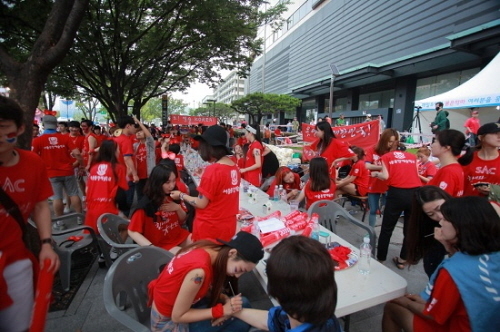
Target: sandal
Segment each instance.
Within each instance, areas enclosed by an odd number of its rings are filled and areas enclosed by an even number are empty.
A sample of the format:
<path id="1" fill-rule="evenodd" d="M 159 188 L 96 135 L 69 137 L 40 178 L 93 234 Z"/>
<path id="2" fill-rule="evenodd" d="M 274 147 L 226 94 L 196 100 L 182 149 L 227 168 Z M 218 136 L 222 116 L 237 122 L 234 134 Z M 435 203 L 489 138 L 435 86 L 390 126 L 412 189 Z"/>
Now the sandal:
<path id="1" fill-rule="evenodd" d="M 399 257 L 393 257 L 393 259 L 392 260 L 394 264 L 395 264 L 398 269 L 403 270 L 406 264 L 406 262 L 401 262 L 399 259 Z"/>

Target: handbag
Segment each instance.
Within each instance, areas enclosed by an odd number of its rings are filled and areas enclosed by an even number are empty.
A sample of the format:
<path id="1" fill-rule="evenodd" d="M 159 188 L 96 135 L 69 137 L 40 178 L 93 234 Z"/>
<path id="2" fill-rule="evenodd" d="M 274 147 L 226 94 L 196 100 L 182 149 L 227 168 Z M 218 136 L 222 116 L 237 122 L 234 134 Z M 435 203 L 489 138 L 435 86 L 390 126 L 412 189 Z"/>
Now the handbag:
<path id="1" fill-rule="evenodd" d="M 3 189 L 0 185 L 0 202 L 5 208 L 8 214 L 9 214 L 17 221 L 20 228 L 21 228 L 23 241 L 29 249 L 29 243 L 28 238 L 27 227 L 23 216 L 17 204 L 12 199 Z"/>

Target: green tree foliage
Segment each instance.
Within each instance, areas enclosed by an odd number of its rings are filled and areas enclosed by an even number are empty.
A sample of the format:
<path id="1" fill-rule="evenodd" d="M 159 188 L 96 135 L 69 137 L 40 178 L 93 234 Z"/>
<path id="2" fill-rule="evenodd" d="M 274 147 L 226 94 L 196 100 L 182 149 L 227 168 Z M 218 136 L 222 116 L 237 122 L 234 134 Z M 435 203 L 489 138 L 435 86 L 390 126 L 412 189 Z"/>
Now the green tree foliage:
<path id="1" fill-rule="evenodd" d="M 257 9 L 265 0 L 186 0 L 182 1 L 132 0 L 91 0 L 88 13 L 76 40 L 75 45 L 64 64 L 64 75 L 90 95 L 96 98 L 108 109 L 113 120 L 127 112 L 127 105 L 133 105 L 133 113 L 139 115 L 141 109 L 150 99 L 175 90 L 183 90 L 196 79 L 209 84 L 217 83 L 220 79 L 217 72 L 222 69 L 237 70 L 243 75 L 248 71 L 254 55 L 261 54 L 261 41 L 256 38 L 258 26 L 264 22 L 275 21 L 286 8 L 287 1 L 282 2 L 264 14 Z"/>
<path id="2" fill-rule="evenodd" d="M 232 102 L 231 106 L 237 113 L 249 115 L 250 119 L 250 123 L 260 123 L 263 116 L 270 115 L 283 111 L 284 112 L 292 112 L 301 104 L 301 100 L 287 95 L 278 94 L 274 94 L 257 92 L 252 94 L 247 95 L 242 98 Z"/>
<path id="3" fill-rule="evenodd" d="M 143 107 L 141 110 L 141 119 L 144 121 L 149 122 L 154 119 L 162 117 L 162 102 L 161 98 L 151 98 Z M 187 104 L 182 101 L 184 100 L 179 99 L 169 98 L 168 103 L 168 114 L 183 114 Z"/>
<path id="4" fill-rule="evenodd" d="M 96 116 L 98 111 L 99 102 L 96 98 L 82 94 L 80 94 L 77 98 L 75 106 L 83 115 L 84 118 L 87 119 L 94 121 L 96 120 Z"/>
<path id="5" fill-rule="evenodd" d="M 90 0 L 58 0 L 50 1 L 28 0 L 23 1 L 3 0 L 0 3 L 0 11 L 2 15 L 0 22 L 0 71 L 4 75 L 10 90 L 10 97 L 17 101 L 25 112 L 25 125 L 30 128 L 45 83 L 50 72 L 61 62 L 71 46 L 75 35 Z M 19 140 L 20 147 L 30 149 L 32 130 L 26 130 Z"/>
<path id="6" fill-rule="evenodd" d="M 237 114 L 235 110 L 229 105 L 222 103 L 216 103 L 214 104 L 210 103 L 205 106 L 190 110 L 189 115 L 194 116 L 210 116 L 217 117 L 218 122 L 232 122 Z"/>

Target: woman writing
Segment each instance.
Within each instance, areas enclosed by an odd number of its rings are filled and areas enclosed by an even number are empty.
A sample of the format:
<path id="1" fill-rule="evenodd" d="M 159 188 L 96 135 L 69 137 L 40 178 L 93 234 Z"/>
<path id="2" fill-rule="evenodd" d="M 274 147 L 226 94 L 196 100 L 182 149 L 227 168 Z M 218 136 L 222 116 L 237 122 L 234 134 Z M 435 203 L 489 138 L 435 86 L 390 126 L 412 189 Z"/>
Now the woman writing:
<path id="1" fill-rule="evenodd" d="M 347 177 L 343 179 L 336 182 L 337 189 L 336 194 L 338 196 L 343 194 L 347 194 L 355 196 L 365 196 L 367 193 L 370 174 L 368 170 L 365 165 L 364 159 L 365 153 L 363 149 L 352 145 L 351 149 L 356 155 L 353 160 L 354 162 L 349 173 Z"/>
<path id="2" fill-rule="evenodd" d="M 423 257 L 423 264 L 425 273 L 430 277 L 441 262 L 446 254 L 446 250 L 441 243 L 434 239 L 433 235 L 435 227 L 439 227 L 439 222 L 443 217 L 441 211 L 441 207 L 444 202 L 452 198 L 446 191 L 434 186 L 424 186 L 417 189 L 413 198 L 412 205 L 412 213 L 409 220 L 407 236 L 405 237 L 408 250 L 407 259 L 407 264 L 417 264 Z M 403 263 L 396 266 L 401 269 L 405 267 Z"/>
<path id="3" fill-rule="evenodd" d="M 239 277 L 244 273 L 252 271 L 263 256 L 263 248 L 259 240 L 251 234 L 244 232 L 240 232 L 230 241 L 218 240 L 222 245 L 206 240 L 196 242 L 180 251 L 171 261 L 159 276 L 149 284 L 149 294 L 152 301 L 151 320 L 151 331 L 202 331 L 200 327 L 189 328 L 188 324 L 194 322 L 216 320 L 215 324 L 225 319 L 229 331 L 243 331 L 248 330 L 248 325 L 232 326 L 243 322 L 235 320 L 228 320 L 233 314 L 241 310 L 243 301 L 240 294 L 230 298 L 221 293 L 227 276 Z M 193 303 L 201 301 L 206 296 L 208 296 L 207 308 L 203 309 L 192 308 Z"/>
<path id="4" fill-rule="evenodd" d="M 174 171 L 170 167 L 163 165 L 159 165 L 154 167 L 146 183 L 144 191 L 145 197 L 139 201 L 137 209 L 133 213 L 128 229 L 129 236 L 138 244 L 142 246 L 149 246 L 153 245 L 175 252 L 191 243 L 189 231 L 181 227 L 187 217 L 186 213 L 187 209 L 183 202 L 175 201 L 170 197 L 170 193 L 176 188 L 176 177 Z"/>
<path id="5" fill-rule="evenodd" d="M 310 149 L 317 152 L 317 155 L 326 158 L 330 175 L 334 180 L 336 175 L 335 170 L 339 162 L 351 159 L 355 156 L 354 152 L 350 150 L 347 144 L 335 138 L 331 125 L 327 121 L 323 121 L 316 124 L 315 129 L 315 134 L 318 139 L 310 145 Z"/>
<path id="6" fill-rule="evenodd" d="M 206 167 L 202 175 L 199 185 L 197 189 L 199 193 L 198 197 L 189 196 L 177 190 L 172 191 L 170 195 L 173 200 L 178 200 L 183 201 L 191 205 L 195 208 L 196 212 L 193 224 L 193 230 L 192 237 L 193 241 L 211 238 L 219 238 L 227 241 L 231 239 L 236 232 L 236 215 L 238 214 L 239 200 L 240 173 L 236 164 L 227 156 L 230 152 L 226 144 L 227 140 L 227 135 L 225 130 L 217 124 L 208 128 L 201 136 L 195 138 L 200 141 L 199 154 L 204 161 L 213 163 Z"/>
<path id="7" fill-rule="evenodd" d="M 484 197 L 461 197 L 448 200 L 440 207 L 444 218 L 439 221 L 441 228 L 435 228 L 434 237 L 446 247 L 451 257 L 443 261 L 431 278 L 426 290 L 419 295 L 408 295 L 396 299 L 385 305 L 382 327 L 385 332 L 398 331 L 462 331 L 487 332 L 497 331 L 500 324 L 500 302 L 497 297 L 500 291 L 500 218 L 495 209 Z"/>
<path id="8" fill-rule="evenodd" d="M 281 166 L 277 171 L 275 177 L 271 183 L 270 187 L 268 188 L 267 193 L 270 197 L 274 197 L 274 191 L 276 186 L 282 185 L 284 190 L 286 190 L 287 194 L 287 200 L 294 199 L 299 193 L 301 188 L 301 183 L 299 174 L 295 173 L 289 168 L 285 166 Z"/>
<path id="9" fill-rule="evenodd" d="M 335 182 L 331 179 L 327 162 L 323 157 L 315 157 L 310 162 L 309 172 L 310 176 L 304 187 L 300 193 L 297 199 L 300 203 L 305 197 L 306 201 L 306 210 L 315 202 L 321 200 L 332 200 L 335 198 L 336 186 Z"/>
<path id="10" fill-rule="evenodd" d="M 396 149 L 398 133 L 395 129 L 389 128 L 384 130 L 377 144 L 373 147 L 367 149 L 365 159 L 365 166 L 370 172 L 381 171 L 382 167 L 381 157 L 390 151 Z M 385 194 L 388 189 L 387 182 L 376 177 L 370 177 L 368 185 L 368 201 L 370 210 L 369 215 L 369 225 L 374 227 L 376 223 L 376 216 L 377 210 L 379 210 L 381 205 L 385 205 Z M 382 204 L 380 202 L 382 197 Z"/>
<path id="11" fill-rule="evenodd" d="M 258 125 L 252 125 L 254 126 L 247 125 L 245 128 L 245 137 L 250 144 L 249 145 L 246 155 L 245 168 L 239 169 L 244 179 L 256 187 L 260 187 L 262 179 L 263 154 L 264 148 L 260 141 L 260 130 Z"/>

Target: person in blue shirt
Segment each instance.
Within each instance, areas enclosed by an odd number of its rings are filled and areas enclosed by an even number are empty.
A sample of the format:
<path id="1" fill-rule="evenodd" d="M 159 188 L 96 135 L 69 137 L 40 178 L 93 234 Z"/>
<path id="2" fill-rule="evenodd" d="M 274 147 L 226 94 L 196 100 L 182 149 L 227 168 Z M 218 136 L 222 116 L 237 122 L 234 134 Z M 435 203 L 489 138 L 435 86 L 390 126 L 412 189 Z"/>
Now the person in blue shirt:
<path id="1" fill-rule="evenodd" d="M 334 276 L 334 263 L 328 252 L 320 242 L 304 236 L 292 236 L 281 241 L 272 251 L 267 263 L 266 271 L 268 278 L 268 293 L 281 304 L 268 310 L 249 309 L 245 308 L 233 315 L 257 328 L 274 332 L 332 332 L 343 331 L 334 313 L 337 301 L 337 287 Z"/>

